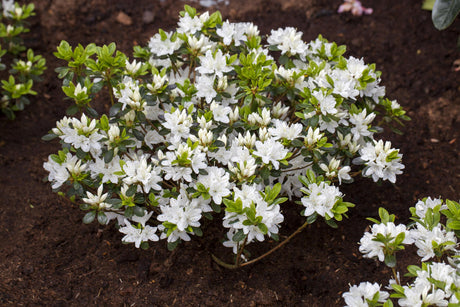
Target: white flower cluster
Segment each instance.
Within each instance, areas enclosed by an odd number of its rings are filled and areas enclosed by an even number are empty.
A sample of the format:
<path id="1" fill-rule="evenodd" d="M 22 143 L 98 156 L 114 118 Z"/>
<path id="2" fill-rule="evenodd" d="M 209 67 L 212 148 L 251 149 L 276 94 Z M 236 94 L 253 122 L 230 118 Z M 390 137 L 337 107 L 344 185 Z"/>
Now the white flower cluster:
<path id="1" fill-rule="evenodd" d="M 368 301 L 375 301 L 380 303 L 384 303 L 389 297 L 389 293 L 385 291 L 381 291 L 381 286 L 376 283 L 372 284 L 369 282 L 361 282 L 358 286 L 354 285 L 350 287 L 349 291 L 344 293 L 343 297 L 347 306 L 352 307 L 365 306 L 369 306 Z"/>
<path id="2" fill-rule="evenodd" d="M 457 238 L 453 231 L 447 231 L 444 225 L 439 221 L 434 224 L 428 224 L 425 220 L 425 216 L 429 208 L 431 212 L 435 209 L 437 210 L 446 209 L 447 205 L 442 205 L 442 200 L 427 198 L 428 199 L 418 201 L 412 210 L 415 215 L 416 222 L 408 229 L 402 224 L 396 226 L 393 222 L 374 224 L 371 229 L 371 232 L 366 232 L 360 241 L 360 246 L 359 250 L 364 254 L 364 257 L 371 258 L 377 257 L 383 263 L 385 256 L 385 244 L 376 238 L 380 234 L 387 238 L 391 238 L 390 242 L 396 238 L 400 233 L 404 233 L 404 240 L 401 244 L 413 244 L 418 248 L 417 253 L 422 259 L 420 261 L 426 261 L 435 258 L 439 252 L 452 251 L 456 250 Z"/>
<path id="3" fill-rule="evenodd" d="M 390 243 L 395 240 L 398 235 L 404 234 L 404 239 L 403 244 L 409 244 L 413 242 L 410 237 L 405 225 L 401 224 L 396 226 L 393 222 L 374 224 L 371 229 L 371 232 L 365 232 L 364 236 L 360 239 L 360 246 L 359 250 L 364 254 L 364 257 L 371 258 L 377 257 L 382 263 L 385 260 L 386 246 L 383 242 L 377 240 L 377 236 L 381 235 L 389 240 L 389 244 Z"/>
<path id="4" fill-rule="evenodd" d="M 379 76 L 373 65 L 367 65 L 360 59 L 342 57 L 345 49 L 320 37 L 311 43 L 302 42 L 302 33 L 292 28 L 273 30 L 264 46 L 255 24 L 222 22 L 219 13 L 200 15 L 187 8 L 180 18 L 177 31 L 160 32 L 152 37 L 139 60 L 125 63 L 126 67 L 114 88 L 115 103 L 108 118 L 90 119 L 84 114 L 79 118 L 63 118 L 50 133 L 60 138 L 65 148 L 57 155 L 51 155 L 45 165 L 53 190 L 69 184 L 69 194 L 84 198 L 87 190 L 99 192 L 89 195 L 86 209 L 94 211 L 99 221 L 107 222 L 116 218 L 121 226 L 120 231 L 125 234 L 124 241 L 134 242 L 137 248 L 144 242 L 165 239 L 171 244 L 190 239 L 190 235 L 201 235 L 202 218 L 224 209 L 223 226 L 228 229 L 226 246 L 233 247 L 235 254 L 242 242 L 262 241 L 268 236 L 276 236 L 284 219 L 280 205 L 285 199 L 279 196 L 301 197 L 305 216 L 317 214 L 328 219 L 340 219 L 345 210 L 336 208 L 344 196 L 333 183 L 352 182 L 351 171 L 353 159 L 360 155 L 359 164 L 364 164 L 363 176 L 393 181 L 403 167 L 399 162 L 402 156 L 386 142 L 374 140 L 374 109 L 382 109 L 385 99 Z M 303 186 L 298 178 L 308 172 L 319 179 Z M 278 63 L 270 54 L 271 50 L 282 52 Z M 152 71 L 149 76 L 139 71 Z M 75 90 L 84 88 L 79 84 Z"/>
<path id="5" fill-rule="evenodd" d="M 414 207 L 410 208 L 414 222 L 409 228 L 402 224 L 397 226 L 392 222 L 387 221 L 373 225 L 370 232 L 366 232 L 360 242 L 360 251 L 368 258 L 376 258 L 390 266 L 395 267 L 395 262 L 389 265 L 388 258 L 394 259 L 394 253 L 399 250 L 402 245 L 413 244 L 417 247 L 417 254 L 421 259 L 421 267 L 409 266 L 407 275 L 414 278 L 410 284 L 404 285 L 399 284 L 399 273 L 396 278 L 391 280 L 388 289 L 393 289 L 398 300 L 399 306 L 458 306 L 460 298 L 460 262 L 455 258 L 460 254 L 457 243 L 457 235 L 454 230 L 458 230 L 458 226 L 453 221 L 458 221 L 458 215 L 460 204 L 447 200 L 445 205 L 441 199 L 426 198 L 417 202 Z M 362 282 L 359 286 L 351 286 L 349 292 L 344 293 L 343 297 L 347 306 L 375 306 L 374 293 L 381 288 L 375 283 L 370 291 L 371 284 Z M 377 302 L 384 303 L 388 300 L 388 293 L 379 296 L 382 300 Z M 441 213 L 448 218 L 446 225 L 442 224 Z M 368 289 L 366 294 L 358 289 Z M 442 262 L 446 260 L 445 254 L 449 263 Z"/>
<path id="6" fill-rule="evenodd" d="M 416 278 L 412 284 L 403 286 L 404 293 L 405 297 L 398 300 L 399 305 L 403 307 L 422 306 L 452 306 L 458 306 L 459 302 L 457 295 L 460 295 L 460 277 L 456 269 L 448 264 L 436 262 L 435 263 L 422 265 L 422 269 L 416 271 Z"/>

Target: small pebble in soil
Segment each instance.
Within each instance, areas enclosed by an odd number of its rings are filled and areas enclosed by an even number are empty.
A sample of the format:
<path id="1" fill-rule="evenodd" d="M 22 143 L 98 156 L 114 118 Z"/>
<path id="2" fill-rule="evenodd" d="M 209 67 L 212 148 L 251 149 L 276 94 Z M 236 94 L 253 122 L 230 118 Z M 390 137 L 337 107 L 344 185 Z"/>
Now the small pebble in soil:
<path id="1" fill-rule="evenodd" d="M 149 24 L 153 22 L 155 18 L 155 13 L 152 11 L 147 11 L 149 10 L 145 11 L 144 12 L 142 16 L 142 20 L 144 24 Z"/>
<path id="2" fill-rule="evenodd" d="M 116 19 L 116 21 L 123 25 L 128 26 L 132 25 L 132 18 L 125 13 L 121 11 L 117 14 Z"/>

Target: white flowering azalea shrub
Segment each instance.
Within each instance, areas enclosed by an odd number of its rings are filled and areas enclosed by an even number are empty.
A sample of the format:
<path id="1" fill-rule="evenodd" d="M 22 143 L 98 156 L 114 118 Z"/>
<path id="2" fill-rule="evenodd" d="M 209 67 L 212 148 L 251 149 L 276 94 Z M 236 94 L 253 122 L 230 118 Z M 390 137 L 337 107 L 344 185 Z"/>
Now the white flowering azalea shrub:
<path id="1" fill-rule="evenodd" d="M 377 283 L 362 282 L 359 286 L 353 285 L 343 296 L 347 306 L 393 306 L 392 298 L 396 299 L 399 306 L 460 306 L 460 250 L 458 246 L 460 231 L 460 203 L 449 200 L 444 201 L 440 199 L 426 198 L 417 202 L 414 207 L 410 208 L 412 222 L 407 226 L 403 224 L 395 225 L 395 215 L 389 215 L 385 209 L 380 208 L 379 213 L 381 220 L 369 219 L 376 223 L 361 237 L 359 250 L 365 257 L 378 259 L 392 269 L 393 277 L 384 291 Z M 415 245 L 420 261 L 420 265 L 408 265 L 406 276 L 410 278 L 408 284 L 402 284 L 397 268 L 396 253 L 411 244 Z"/>
<path id="2" fill-rule="evenodd" d="M 399 150 L 375 136 L 383 130 L 373 124 L 376 117 L 385 122 L 407 120 L 400 104 L 385 98 L 385 88 L 380 85 L 380 73 L 361 59 L 343 57 L 346 47 L 330 43 L 321 37 L 309 43 L 302 41 L 302 33 L 290 28 L 273 30 L 264 41 L 255 24 L 222 22 L 220 12 L 197 14 L 193 8 L 186 6 L 175 31 L 167 32 L 161 30 L 150 39 L 147 47 L 134 47 L 136 60 L 130 60 L 112 44 L 100 47 L 93 44 L 72 48 L 66 41 L 60 44 L 55 55 L 68 62 L 68 66 L 56 69 L 63 80 L 63 90 L 74 103 L 66 112 L 80 116 L 62 118 L 44 139 L 59 138 L 63 148 L 44 163 L 51 186 L 87 211 L 82 221 L 89 223 L 96 219 L 104 225 L 115 219 L 123 236 L 122 241 L 146 248 L 150 241 L 166 240 L 170 248 L 201 234 L 204 219 L 219 219 L 226 233 L 222 243 L 233 250 L 236 260 L 247 259 L 245 246 L 271 238 L 278 239 L 279 230 L 284 220 L 283 202 L 294 199 L 308 224 L 320 216 L 334 228 L 353 204 L 344 201 L 339 185 L 350 182 L 359 174 L 376 182 L 384 180 L 394 182 L 404 168 Z M 111 100 L 111 109 L 101 116 L 96 111 L 93 98 L 97 95 Z M 97 94 L 105 88 L 109 94 L 105 96 Z"/>
<path id="3" fill-rule="evenodd" d="M 8 63 L 11 67 L 8 72 L 7 78 L 1 81 L 1 86 L 0 109 L 10 120 L 15 118 L 15 111 L 20 111 L 24 109 L 25 105 L 31 104 L 28 95 L 36 95 L 36 93 L 32 88 L 35 81 L 41 81 L 40 77 L 46 68 L 46 60 L 40 55 L 35 55 L 33 49 L 26 49 L 22 36 L 25 33 L 29 32 L 26 19 L 34 15 L 34 4 L 20 5 L 13 0 L 2 0 L 0 14 L 0 70 L 5 70 Z M 6 57 L 6 64 L 1 62 L 3 58 L 4 62 Z"/>

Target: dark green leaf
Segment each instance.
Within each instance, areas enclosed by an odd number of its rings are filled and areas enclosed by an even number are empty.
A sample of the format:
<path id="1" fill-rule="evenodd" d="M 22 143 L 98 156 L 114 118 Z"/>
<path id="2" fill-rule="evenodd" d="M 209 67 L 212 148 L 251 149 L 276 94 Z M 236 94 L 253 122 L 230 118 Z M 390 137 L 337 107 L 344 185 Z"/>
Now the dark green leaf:
<path id="1" fill-rule="evenodd" d="M 232 241 L 237 242 L 239 242 L 243 240 L 246 236 L 243 231 L 243 230 L 239 229 L 237 233 L 236 232 L 234 236 L 233 234 Z"/>
<path id="2" fill-rule="evenodd" d="M 114 150 L 112 149 L 104 153 L 104 162 L 106 163 L 110 163 L 112 161 L 114 154 Z"/>
<path id="3" fill-rule="evenodd" d="M 104 212 L 101 211 L 97 213 L 97 219 L 99 223 L 99 224 L 104 225 L 106 225 L 108 221 L 108 219 Z"/>
<path id="4" fill-rule="evenodd" d="M 145 212 L 143 208 L 138 206 L 134 206 L 134 215 L 138 216 L 139 217 L 143 217 L 145 214 Z"/>
<path id="5" fill-rule="evenodd" d="M 58 136 L 52 133 L 50 134 L 48 134 L 42 137 L 42 140 L 47 141 L 49 141 L 57 137 Z"/>
<path id="6" fill-rule="evenodd" d="M 435 27 L 439 30 L 443 30 L 450 26 L 453 22 L 460 11 L 460 1 L 456 0 L 437 0 L 433 7 L 432 16 L 432 20 Z"/>
<path id="7" fill-rule="evenodd" d="M 173 242 L 169 242 L 167 243 L 167 247 L 169 251 L 173 251 L 179 244 L 181 240 L 179 239 Z"/>
<path id="8" fill-rule="evenodd" d="M 96 211 L 91 211 L 87 213 L 86 213 L 84 217 L 83 218 L 83 223 L 85 224 L 89 224 L 93 222 L 96 216 Z"/>

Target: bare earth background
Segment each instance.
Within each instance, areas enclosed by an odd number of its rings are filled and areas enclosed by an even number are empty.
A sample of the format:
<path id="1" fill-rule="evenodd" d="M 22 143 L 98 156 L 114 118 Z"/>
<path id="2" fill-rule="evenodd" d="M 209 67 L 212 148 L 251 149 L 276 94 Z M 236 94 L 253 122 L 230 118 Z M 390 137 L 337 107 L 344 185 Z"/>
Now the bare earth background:
<path id="1" fill-rule="evenodd" d="M 12 122 L 0 116 L 0 304 L 39 306 L 97 305 L 162 306 L 342 306 L 341 293 L 348 290 L 348 285 L 368 280 L 386 285 L 391 272 L 373 261 L 361 258 L 357 244 L 368 224 L 366 216 L 376 217 L 378 207 L 383 206 L 397 215 L 399 221 L 406 222 L 409 215 L 408 208 L 420 198 L 428 196 L 460 200 L 460 101 L 459 88 L 460 72 L 453 72 L 453 61 L 460 57 L 456 44 L 460 31 L 459 19 L 448 30 L 440 32 L 433 27 L 429 12 L 421 10 L 421 0 L 364 1 L 364 5 L 374 9 L 373 15 L 361 17 L 335 14 L 341 1 L 311 0 L 233 0 L 208 9 L 221 11 L 224 19 L 255 22 L 264 35 L 279 27 L 293 26 L 304 32 L 304 40 L 309 41 L 321 34 L 329 40 L 348 45 L 346 56 L 364 57 L 365 63 L 376 63 L 390 99 L 397 99 L 413 120 L 406 125 L 403 136 L 386 133 L 384 137 L 401 150 L 406 168 L 395 185 L 387 183 L 378 186 L 369 179 L 360 179 L 352 185 L 342 187 L 347 199 L 357 205 L 335 231 L 322 222 L 314 223 L 284 248 L 259 263 L 234 271 L 218 268 L 211 259 L 210 252 L 225 258 L 228 251 L 218 243 L 218 225 L 209 225 L 203 236 L 214 241 L 195 238 L 171 254 L 161 242 L 146 252 L 121 243 L 121 235 L 111 225 L 105 228 L 95 224 L 88 226 L 81 224 L 82 212 L 59 198 L 43 180 L 47 173 L 41 168 L 48 155 L 59 149 L 57 142 L 44 142 L 39 139 L 63 116 L 68 103 L 64 101 L 60 83 L 53 69 L 64 64 L 54 58 L 52 53 L 63 38 L 73 45 L 90 43 L 105 44 L 115 41 L 119 49 L 131 56 L 133 44 L 146 45 L 149 39 L 158 29 L 173 30 L 185 1 L 123 0 L 35 0 L 37 15 L 33 18 L 27 44 L 46 57 L 48 69 L 43 83 L 37 85 L 38 95 L 32 99 L 32 104 Z M 281 230 L 281 236 L 288 235 L 303 223 L 297 205 L 293 203 L 284 208 L 287 221 Z M 399 257 L 401 269 L 416 258 L 411 248 Z M 273 246 L 273 241 L 249 247 L 254 255 L 259 255 Z"/>

